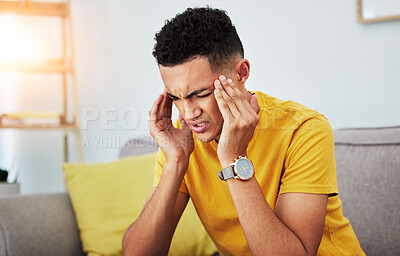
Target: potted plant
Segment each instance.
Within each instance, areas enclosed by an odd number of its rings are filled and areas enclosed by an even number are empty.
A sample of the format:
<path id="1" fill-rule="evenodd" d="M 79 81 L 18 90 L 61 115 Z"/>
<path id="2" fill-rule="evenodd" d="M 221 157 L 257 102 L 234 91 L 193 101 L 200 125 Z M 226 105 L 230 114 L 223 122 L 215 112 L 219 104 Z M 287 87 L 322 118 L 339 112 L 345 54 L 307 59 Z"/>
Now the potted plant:
<path id="1" fill-rule="evenodd" d="M 19 183 L 13 182 L 14 183 L 9 183 L 7 182 L 8 178 L 8 174 L 9 172 L 0 168 L 0 197 L 3 196 L 5 196 L 13 194 L 19 194 Z"/>

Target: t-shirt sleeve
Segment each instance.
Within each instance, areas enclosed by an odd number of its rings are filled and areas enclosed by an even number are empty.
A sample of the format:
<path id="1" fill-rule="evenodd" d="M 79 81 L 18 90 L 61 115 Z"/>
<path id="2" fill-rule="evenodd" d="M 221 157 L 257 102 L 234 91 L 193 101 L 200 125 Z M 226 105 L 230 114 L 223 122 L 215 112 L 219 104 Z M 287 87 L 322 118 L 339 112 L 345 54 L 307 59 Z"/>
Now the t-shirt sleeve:
<path id="1" fill-rule="evenodd" d="M 284 166 L 284 172 L 281 181 L 281 185 L 279 194 L 286 193 L 304 193 L 338 195 L 334 150 L 334 141 L 332 129 L 327 119 L 321 116 L 311 118 L 304 122 L 294 131 L 289 148 L 286 153 L 286 160 Z"/>
<path id="2" fill-rule="evenodd" d="M 156 188 L 160 182 L 163 171 L 163 166 L 166 160 L 165 156 L 162 150 L 159 148 L 156 159 L 156 163 L 154 168 L 154 172 L 153 187 L 155 187 Z M 185 181 L 183 178 L 179 191 L 182 192 L 187 193 L 188 195 L 188 190 L 185 183 Z"/>

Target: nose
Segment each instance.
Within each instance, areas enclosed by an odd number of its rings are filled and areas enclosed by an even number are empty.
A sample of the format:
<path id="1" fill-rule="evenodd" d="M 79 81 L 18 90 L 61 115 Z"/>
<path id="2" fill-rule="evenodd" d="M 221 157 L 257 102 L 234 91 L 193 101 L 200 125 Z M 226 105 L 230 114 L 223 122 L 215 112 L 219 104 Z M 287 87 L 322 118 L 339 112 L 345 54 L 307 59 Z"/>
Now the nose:
<path id="1" fill-rule="evenodd" d="M 191 98 L 183 100 L 183 113 L 181 113 L 185 120 L 191 120 L 195 119 L 201 115 L 202 111 L 200 107 L 195 104 Z"/>

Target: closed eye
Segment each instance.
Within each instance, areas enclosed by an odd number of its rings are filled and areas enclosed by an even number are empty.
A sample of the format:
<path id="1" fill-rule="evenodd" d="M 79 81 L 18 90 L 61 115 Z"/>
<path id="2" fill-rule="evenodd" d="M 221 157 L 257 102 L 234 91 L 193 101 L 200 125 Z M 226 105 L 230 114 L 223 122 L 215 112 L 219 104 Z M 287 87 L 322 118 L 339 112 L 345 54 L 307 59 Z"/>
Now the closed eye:
<path id="1" fill-rule="evenodd" d="M 198 95 L 195 97 L 201 98 L 205 98 L 211 95 L 213 93 L 207 93 L 209 94 L 202 95 Z"/>
<path id="2" fill-rule="evenodd" d="M 179 99 L 179 98 L 169 95 L 167 96 L 173 101 L 175 101 Z"/>

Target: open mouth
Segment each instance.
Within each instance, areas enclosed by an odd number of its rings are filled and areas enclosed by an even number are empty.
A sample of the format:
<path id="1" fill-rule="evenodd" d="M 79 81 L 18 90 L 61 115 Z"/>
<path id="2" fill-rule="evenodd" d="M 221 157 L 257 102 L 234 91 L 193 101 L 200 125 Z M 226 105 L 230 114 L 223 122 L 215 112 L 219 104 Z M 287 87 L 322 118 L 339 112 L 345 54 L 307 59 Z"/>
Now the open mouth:
<path id="1" fill-rule="evenodd" d="M 209 123 L 207 122 L 200 122 L 202 123 L 198 123 L 194 125 L 190 125 L 190 129 L 191 128 L 193 132 L 198 133 L 202 133 L 206 131 L 209 125 Z"/>

